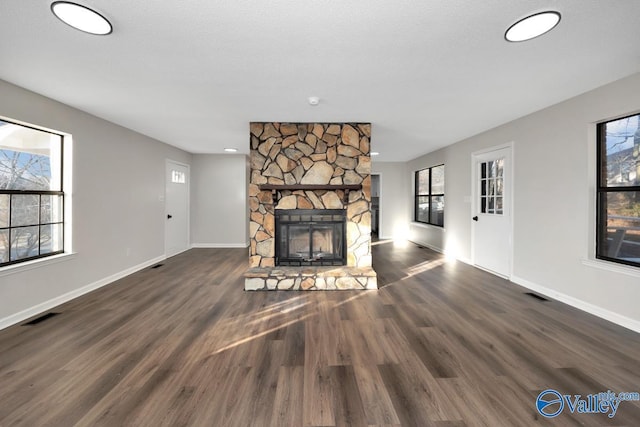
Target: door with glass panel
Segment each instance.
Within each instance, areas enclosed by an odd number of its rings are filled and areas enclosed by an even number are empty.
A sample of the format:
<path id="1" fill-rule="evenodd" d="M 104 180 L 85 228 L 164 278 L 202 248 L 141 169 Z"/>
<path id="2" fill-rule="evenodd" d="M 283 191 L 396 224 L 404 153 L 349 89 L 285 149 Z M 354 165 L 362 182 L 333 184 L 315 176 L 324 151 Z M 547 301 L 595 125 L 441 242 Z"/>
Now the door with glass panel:
<path id="1" fill-rule="evenodd" d="M 165 253 L 167 257 L 175 255 L 189 249 L 189 185 L 190 177 L 188 165 L 183 164 L 169 160 L 166 161 L 166 169 L 165 212 L 166 216 L 165 225 Z"/>
<path id="2" fill-rule="evenodd" d="M 473 155 L 473 168 L 474 186 L 472 219 L 473 229 L 473 259 L 476 266 L 504 277 L 511 277 L 512 231 L 512 202 L 511 198 L 512 190 L 512 173 L 511 146 Z"/>

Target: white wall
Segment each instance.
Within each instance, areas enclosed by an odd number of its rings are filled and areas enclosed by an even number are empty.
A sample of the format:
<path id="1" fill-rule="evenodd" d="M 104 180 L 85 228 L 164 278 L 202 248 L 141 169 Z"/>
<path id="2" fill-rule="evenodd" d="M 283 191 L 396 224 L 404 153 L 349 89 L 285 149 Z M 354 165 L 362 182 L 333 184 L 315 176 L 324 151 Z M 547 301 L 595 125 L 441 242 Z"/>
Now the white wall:
<path id="1" fill-rule="evenodd" d="M 191 189 L 192 193 L 191 214 L 191 242 L 194 247 L 246 247 L 248 243 L 248 218 L 247 193 L 248 157 L 244 155 L 193 154 Z"/>
<path id="2" fill-rule="evenodd" d="M 407 177 L 406 164 L 399 162 L 378 162 L 374 160 L 372 163 L 372 174 L 378 174 L 380 178 L 380 223 L 379 238 L 384 239 L 396 238 L 401 239 L 406 238 L 408 233 L 408 220 L 411 210 L 412 203 L 407 203 L 407 196 L 406 181 Z"/>
<path id="3" fill-rule="evenodd" d="M 33 269 L 9 274 L 0 273 L 0 328 L 23 319 L 158 260 L 164 258 L 164 209 L 165 163 L 166 158 L 190 164 L 191 154 L 0 80 L 0 116 L 17 120 L 71 134 L 73 139 L 73 250 L 76 254 L 56 263 L 46 262 Z"/>
<path id="4" fill-rule="evenodd" d="M 444 162 L 446 171 L 446 196 L 445 229 L 440 249 L 454 253 L 462 260 L 471 260 L 471 205 L 466 197 L 471 196 L 471 154 L 480 149 L 514 142 L 514 216 L 513 281 L 633 329 L 640 331 L 640 269 L 609 267 L 610 263 L 594 261 L 595 122 L 640 111 L 640 73 L 628 77 L 409 162 L 405 185 L 411 189 L 412 171 Z M 439 230 L 412 228 L 412 239 L 437 241 Z"/>

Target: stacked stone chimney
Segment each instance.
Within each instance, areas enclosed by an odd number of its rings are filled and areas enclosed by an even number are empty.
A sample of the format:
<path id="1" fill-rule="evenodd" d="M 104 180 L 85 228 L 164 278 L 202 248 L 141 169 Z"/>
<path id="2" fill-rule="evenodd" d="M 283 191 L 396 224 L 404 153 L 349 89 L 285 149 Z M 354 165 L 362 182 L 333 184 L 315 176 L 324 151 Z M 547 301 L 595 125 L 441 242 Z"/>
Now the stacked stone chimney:
<path id="1" fill-rule="evenodd" d="M 249 270 L 246 275 L 245 290 L 265 289 L 377 289 L 376 275 L 371 266 L 371 168 L 370 149 L 371 127 L 370 123 L 250 123 L 251 152 L 250 156 L 251 172 L 249 188 L 250 226 L 250 237 Z M 346 209 L 346 227 L 347 265 L 343 267 L 294 267 L 278 268 L 275 261 L 275 209 Z"/>

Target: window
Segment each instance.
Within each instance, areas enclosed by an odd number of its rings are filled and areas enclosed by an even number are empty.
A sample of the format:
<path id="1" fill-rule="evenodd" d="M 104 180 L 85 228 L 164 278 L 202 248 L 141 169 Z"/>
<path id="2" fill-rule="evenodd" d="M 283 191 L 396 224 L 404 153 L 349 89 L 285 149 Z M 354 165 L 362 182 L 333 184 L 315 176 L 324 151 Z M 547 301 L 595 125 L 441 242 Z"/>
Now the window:
<path id="1" fill-rule="evenodd" d="M 182 184 L 186 183 L 186 176 L 184 172 L 175 170 L 172 170 L 171 182 L 173 183 L 177 183 Z"/>
<path id="2" fill-rule="evenodd" d="M 624 264 L 640 267 L 640 114 L 601 123 L 597 126 L 598 167 L 597 190 L 597 206 L 596 257 Z"/>
<path id="3" fill-rule="evenodd" d="M 415 206 L 414 221 L 444 227 L 444 165 L 440 165 L 421 170 L 415 172 Z"/>
<path id="4" fill-rule="evenodd" d="M 504 158 L 497 159 L 480 163 L 480 212 L 484 214 L 495 215 L 504 215 L 503 203 L 504 199 Z"/>
<path id="5" fill-rule="evenodd" d="M 0 120 L 0 267 L 63 252 L 64 216 L 64 195 L 62 189 L 62 171 L 63 139 L 61 135 L 5 121 Z"/>

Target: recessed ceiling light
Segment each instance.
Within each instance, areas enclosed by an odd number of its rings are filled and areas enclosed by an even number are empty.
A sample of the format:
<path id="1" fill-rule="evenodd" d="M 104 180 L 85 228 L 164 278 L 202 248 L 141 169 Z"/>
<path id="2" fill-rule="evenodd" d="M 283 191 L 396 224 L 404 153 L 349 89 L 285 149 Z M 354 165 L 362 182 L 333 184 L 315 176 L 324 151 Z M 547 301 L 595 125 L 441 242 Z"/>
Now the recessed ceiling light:
<path id="1" fill-rule="evenodd" d="M 55 16 L 65 23 L 81 31 L 97 35 L 106 35 L 112 33 L 112 27 L 110 23 L 107 19 L 97 12 L 84 6 L 74 3 L 63 1 L 57 1 L 51 4 L 51 9 Z"/>
<path id="2" fill-rule="evenodd" d="M 224 151 L 227 152 L 237 152 L 238 150 L 234 148 L 224 148 Z"/>
<path id="3" fill-rule="evenodd" d="M 375 156 L 379 155 L 379 152 L 372 151 L 374 152 L 370 152 L 370 156 Z"/>
<path id="4" fill-rule="evenodd" d="M 317 106 L 319 103 L 319 98 L 315 96 L 313 96 L 308 98 L 308 103 L 313 106 Z"/>
<path id="5" fill-rule="evenodd" d="M 509 27 L 505 33 L 505 40 L 512 42 L 517 42 L 529 40 L 544 34 L 551 30 L 560 22 L 561 16 L 559 12 L 553 11 L 546 11 L 532 15 L 520 20 Z"/>

